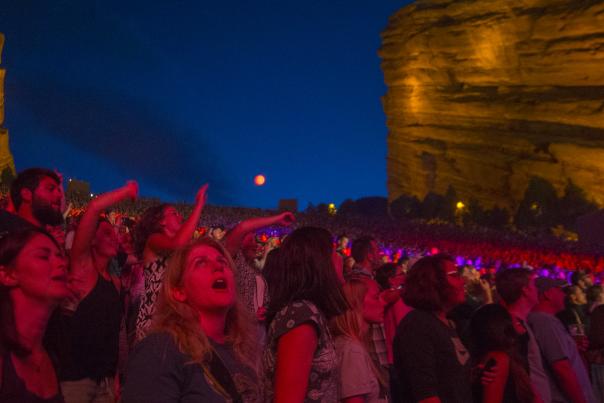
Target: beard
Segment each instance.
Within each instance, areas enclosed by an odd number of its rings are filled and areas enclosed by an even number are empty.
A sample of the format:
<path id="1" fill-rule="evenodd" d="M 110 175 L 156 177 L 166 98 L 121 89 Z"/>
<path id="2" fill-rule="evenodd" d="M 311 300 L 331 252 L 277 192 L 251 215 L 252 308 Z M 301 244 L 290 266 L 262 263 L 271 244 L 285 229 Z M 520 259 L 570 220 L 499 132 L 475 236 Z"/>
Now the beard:
<path id="1" fill-rule="evenodd" d="M 54 208 L 49 204 L 45 202 L 38 199 L 34 198 L 32 205 L 32 212 L 34 216 L 40 223 L 53 226 L 61 225 L 63 222 L 63 217 L 62 213 L 58 210 Z"/>

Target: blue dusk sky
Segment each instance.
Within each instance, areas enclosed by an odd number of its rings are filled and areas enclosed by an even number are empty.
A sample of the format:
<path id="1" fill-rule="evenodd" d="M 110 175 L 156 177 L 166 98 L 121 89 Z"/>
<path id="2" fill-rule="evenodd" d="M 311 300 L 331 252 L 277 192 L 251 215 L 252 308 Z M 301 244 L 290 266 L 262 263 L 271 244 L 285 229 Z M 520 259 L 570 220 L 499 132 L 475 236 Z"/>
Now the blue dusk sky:
<path id="1" fill-rule="evenodd" d="M 386 194 L 386 125 L 380 99 L 386 92 L 377 52 L 389 17 L 410 1 L 375 0 L 243 1 L 43 1 L 23 0 L 5 2 L 0 9 L 0 31 L 6 36 L 1 65 L 6 70 L 4 127 L 9 130 L 10 145 L 18 170 L 33 166 L 56 168 L 69 177 L 87 180 L 96 194 L 117 187 L 130 178 L 140 181 L 141 195 L 159 197 L 168 201 L 192 201 L 199 185 L 210 182 L 209 201 L 214 204 L 275 208 L 280 198 L 297 198 L 301 209 L 309 203 L 341 203 L 344 199 Z M 255 187 L 252 178 L 260 172 L 266 176 L 266 185 Z"/>

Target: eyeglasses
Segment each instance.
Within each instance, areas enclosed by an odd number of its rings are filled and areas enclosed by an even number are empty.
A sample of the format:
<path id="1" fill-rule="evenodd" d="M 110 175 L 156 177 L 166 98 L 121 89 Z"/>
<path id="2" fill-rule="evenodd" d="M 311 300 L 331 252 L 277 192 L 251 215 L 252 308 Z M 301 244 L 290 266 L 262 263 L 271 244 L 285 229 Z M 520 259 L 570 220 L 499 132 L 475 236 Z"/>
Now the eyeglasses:
<path id="1" fill-rule="evenodd" d="M 448 277 L 449 276 L 459 278 L 460 276 L 459 272 L 456 270 L 454 271 L 450 271 L 446 273 Z"/>

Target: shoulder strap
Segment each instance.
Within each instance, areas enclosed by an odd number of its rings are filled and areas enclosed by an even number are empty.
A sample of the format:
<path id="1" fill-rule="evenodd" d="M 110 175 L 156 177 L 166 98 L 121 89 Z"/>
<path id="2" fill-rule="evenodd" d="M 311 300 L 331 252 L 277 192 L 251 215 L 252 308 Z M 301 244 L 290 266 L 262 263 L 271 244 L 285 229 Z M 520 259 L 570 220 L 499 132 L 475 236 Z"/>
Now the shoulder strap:
<path id="1" fill-rule="evenodd" d="M 577 324 L 579 325 L 583 325 L 583 323 L 580 316 L 577 311 L 573 308 L 569 309 L 571 310 L 575 318 Z"/>
<path id="2" fill-rule="evenodd" d="M 210 361 L 209 359 L 207 368 L 211 377 L 217 384 L 219 393 L 227 395 L 233 403 L 243 403 L 242 397 L 237 390 L 236 386 L 229 371 L 224 364 L 217 353 L 212 349 Z"/>
<path id="3" fill-rule="evenodd" d="M 122 291 L 121 283 L 118 276 L 111 274 L 110 277 L 110 279 L 117 292 L 121 295 Z"/>

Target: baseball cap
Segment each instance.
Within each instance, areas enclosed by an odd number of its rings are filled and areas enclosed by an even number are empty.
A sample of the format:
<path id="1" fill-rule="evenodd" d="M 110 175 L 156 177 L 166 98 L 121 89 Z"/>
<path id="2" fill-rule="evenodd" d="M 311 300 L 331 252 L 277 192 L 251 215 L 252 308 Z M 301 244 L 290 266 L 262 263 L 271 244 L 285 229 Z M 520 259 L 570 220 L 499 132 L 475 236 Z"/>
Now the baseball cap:
<path id="1" fill-rule="evenodd" d="M 546 277 L 539 277 L 535 279 L 535 285 L 537 289 L 540 294 L 545 292 L 553 288 L 560 287 L 564 287 L 568 285 L 564 280 Z"/>

